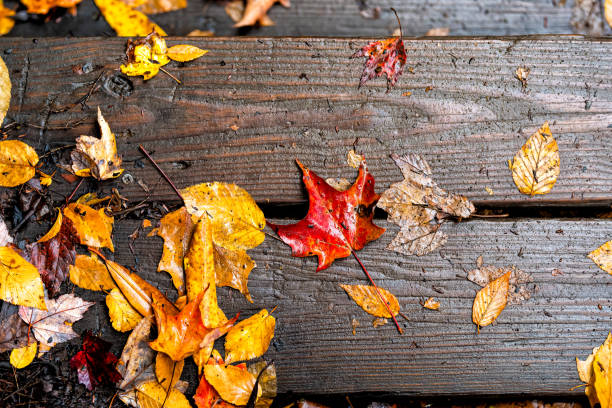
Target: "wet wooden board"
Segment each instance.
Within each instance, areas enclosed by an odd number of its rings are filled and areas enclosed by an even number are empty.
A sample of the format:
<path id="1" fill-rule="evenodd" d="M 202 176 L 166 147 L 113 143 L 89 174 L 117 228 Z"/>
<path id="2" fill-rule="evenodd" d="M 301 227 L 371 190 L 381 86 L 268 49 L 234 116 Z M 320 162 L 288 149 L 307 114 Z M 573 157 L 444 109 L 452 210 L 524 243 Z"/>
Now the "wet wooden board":
<path id="1" fill-rule="evenodd" d="M 276 337 L 266 356 L 277 363 L 279 392 L 315 393 L 396 392 L 402 395 L 428 396 L 455 395 L 581 395 L 583 390 L 569 390 L 580 383 L 575 368 L 575 356 L 585 357 L 604 340 L 610 328 L 612 278 L 586 257 L 587 253 L 611 237 L 612 220 L 526 220 L 522 219 L 506 222 L 474 221 L 444 225 L 450 239 L 441 249 L 423 257 L 405 256 L 384 250 L 398 229 L 385 221 L 377 223 L 389 229 L 381 239 L 368 245 L 359 255 L 378 284 L 396 294 L 409 322 L 401 321 L 406 334 L 400 336 L 391 323 L 375 329 L 371 323 L 374 318 L 357 307 L 337 284 L 366 284 L 366 278 L 353 258 L 338 260 L 328 269 L 315 274 L 316 258 L 291 258 L 289 246 L 269 238 L 259 247 L 249 252 L 259 266 L 251 272 L 249 287 L 254 303 L 250 304 L 235 290 L 220 288 L 220 304 L 229 317 L 238 311 L 245 318 L 261 309 L 278 306 Z M 485 263 L 501 266 L 514 265 L 533 276 L 533 297 L 522 304 L 507 306 L 494 325 L 482 328 L 479 336 L 471 320 L 472 301 L 479 287 L 464 278 L 481 254 Z M 139 262 L 130 254 L 128 236 L 140 223 L 136 221 L 121 221 L 115 227 L 116 261 L 134 268 L 141 275 L 172 297 L 177 295 L 167 274 L 155 272 L 161 253 L 161 238 L 140 236 L 132 245 Z M 121 345 L 125 339 L 110 328 L 105 306 L 102 301 L 76 329 L 102 329 L 103 337 Z M 425 310 L 418 303 L 433 295 L 441 302 L 440 311 Z M 89 298 L 101 300 L 103 296 L 76 289 Z M 351 323 L 354 317 L 360 324 L 353 337 Z M 552 276 L 553 269 L 559 269 L 563 275 Z"/>
<path id="2" fill-rule="evenodd" d="M 550 0 L 446 0 L 430 1 L 408 0 L 389 0 L 384 2 L 369 0 L 306 0 L 294 1 L 291 8 L 286 9 L 277 4 L 270 10 L 269 15 L 275 23 L 275 26 L 238 29 L 233 28 L 233 23 L 224 10 L 225 2 L 215 0 L 203 1 L 189 1 L 186 9 L 150 17 L 171 35 L 185 35 L 196 29 L 213 31 L 217 36 L 236 35 L 281 36 L 333 36 L 348 37 L 371 36 L 387 36 L 397 28 L 397 22 L 390 8 L 396 8 L 402 23 L 404 34 L 410 36 L 422 36 L 431 28 L 449 27 L 451 35 L 515 35 L 538 34 L 565 34 L 572 33 L 571 21 L 573 1 Z M 100 15 L 92 0 L 83 0 L 79 6 L 77 16 L 64 15 L 60 21 L 53 19 L 46 23 L 18 23 L 9 36 L 89 36 L 114 35 L 114 32 Z M 380 8 L 379 19 L 364 18 L 364 16 L 374 16 L 376 7 Z M 9 7 L 14 4 L 6 1 Z"/>
<path id="3" fill-rule="evenodd" d="M 297 39 L 248 38 L 240 39 L 218 38 L 210 39 L 170 38 L 168 44 L 191 43 L 211 51 L 203 57 L 189 64 L 173 63 L 165 67 L 182 81 L 180 85 L 163 73 L 146 82 L 134 78 L 132 92 L 117 85 L 117 74 L 125 44 L 125 39 L 0 39 L 0 50 L 10 69 L 13 87 L 11 108 L 7 120 L 32 125 L 9 133 L 10 137 L 22 136 L 41 151 L 71 144 L 79 134 L 96 134 L 95 109 L 99 105 L 117 136 L 129 178 L 117 183 L 123 195 L 135 202 L 148 197 L 152 200 L 176 199 L 172 191 L 137 150 L 138 143 L 144 145 L 180 187 L 204 181 L 236 182 L 247 189 L 260 203 L 303 203 L 306 199 L 294 159 L 298 158 L 325 177 L 351 177 L 355 172 L 344 164 L 347 151 L 352 148 L 364 153 L 380 189 L 402 178 L 388 154 L 414 152 L 424 155 L 432 167 L 436 179 L 442 187 L 465 195 L 479 204 L 508 205 L 539 203 L 573 205 L 612 203 L 612 41 L 567 37 L 488 39 L 407 39 L 408 65 L 396 88 L 387 94 L 385 79 L 379 78 L 357 89 L 363 61 L 347 58 L 367 40 L 301 38 Z M 518 193 L 506 164 L 529 136 L 547 120 L 560 146 L 561 174 L 550 195 L 529 198 Z M 85 106 L 54 114 L 85 96 L 98 78 L 101 89 L 92 94 Z M 532 69 L 524 91 L 514 73 L 519 65 Z M 78 76 L 73 68 L 93 66 L 92 71 Z"/>

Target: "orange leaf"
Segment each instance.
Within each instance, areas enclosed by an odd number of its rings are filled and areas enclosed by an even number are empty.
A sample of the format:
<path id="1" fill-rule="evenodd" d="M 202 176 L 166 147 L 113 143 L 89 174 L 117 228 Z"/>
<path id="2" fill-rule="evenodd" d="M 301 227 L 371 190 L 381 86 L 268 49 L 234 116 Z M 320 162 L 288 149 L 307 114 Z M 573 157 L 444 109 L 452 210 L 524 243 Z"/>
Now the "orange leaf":
<path id="1" fill-rule="evenodd" d="M 11 31 L 15 23 L 15 21 L 11 17 L 15 15 L 15 11 L 11 9 L 4 7 L 3 3 L 4 2 L 0 0 L 0 36 L 4 35 Z M 0 115 L 0 121 L 2 121 L 5 115 Z M 10 93 L 10 87 L 9 89 L 9 95 Z M 4 86 L 4 84 L 1 85 Z"/>
<path id="2" fill-rule="evenodd" d="M 20 0 L 28 9 L 27 10 L 28 13 L 41 14 L 47 14 L 52 8 L 57 7 L 70 8 L 80 3 L 83 0 Z"/>
<path id="3" fill-rule="evenodd" d="M 258 22 L 265 26 L 274 24 L 268 17 L 266 14 L 273 4 L 279 1 L 283 7 L 290 7 L 290 0 L 247 0 L 247 4 L 241 19 L 233 27 L 241 27 L 254 25 Z"/>
<path id="4" fill-rule="evenodd" d="M 64 215 L 72 221 L 74 227 L 77 231 L 81 244 L 96 248 L 108 247 L 111 251 L 115 251 L 111 237 L 114 219 L 105 214 L 104 209 L 96 210 L 89 206 L 82 204 L 72 203 L 64 208 Z"/>
<path id="5" fill-rule="evenodd" d="M 206 54 L 209 50 L 203 50 L 197 47 L 190 45 L 178 45 L 168 48 L 167 54 L 169 58 L 175 61 L 182 62 L 186 62 L 191 61 L 200 57 Z"/>
<path id="6" fill-rule="evenodd" d="M 438 310 L 440 307 L 440 302 L 436 300 L 432 297 L 430 297 L 422 304 L 424 308 L 426 308 L 432 310 Z"/>
<path id="7" fill-rule="evenodd" d="M 70 279 L 73 284 L 84 289 L 96 291 L 103 290 L 111 290 L 116 287 L 112 279 L 105 264 L 98 259 L 93 253 L 89 256 L 83 255 L 77 255 L 75 261 L 75 265 L 70 265 L 69 269 Z"/>
<path id="8" fill-rule="evenodd" d="M 373 316 L 390 318 L 391 316 L 387 309 L 381 301 L 374 286 L 366 285 L 352 285 L 340 284 L 339 286 L 343 288 L 352 299 L 365 311 Z M 395 316 L 399 313 L 399 303 L 396 297 L 385 289 L 379 288 L 380 293 Z"/>
<path id="9" fill-rule="evenodd" d="M 478 331 L 483 327 L 493 323 L 505 307 L 507 302 L 511 270 L 499 278 L 491 282 L 477 293 L 473 304 L 472 317 L 473 321 L 478 327 Z"/>
<path id="10" fill-rule="evenodd" d="M 224 400 L 232 404 L 239 405 L 246 405 L 255 385 L 256 377 L 246 370 L 236 366 L 212 365 L 206 365 L 204 371 L 206 379 L 214 388 Z M 258 398 L 261 394 L 261 389 L 258 385 Z"/>

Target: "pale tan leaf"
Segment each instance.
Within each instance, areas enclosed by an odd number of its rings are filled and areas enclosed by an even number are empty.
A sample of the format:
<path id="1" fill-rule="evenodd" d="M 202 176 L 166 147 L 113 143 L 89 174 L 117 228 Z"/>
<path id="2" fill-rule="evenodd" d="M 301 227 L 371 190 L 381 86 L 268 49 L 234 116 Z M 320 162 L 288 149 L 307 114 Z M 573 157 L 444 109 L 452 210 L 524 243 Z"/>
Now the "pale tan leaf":
<path id="1" fill-rule="evenodd" d="M 133 389 L 141 382 L 147 382 L 155 379 L 154 366 L 154 360 L 155 352 L 149 346 L 151 328 L 153 320 L 152 316 L 141 319 L 128 338 L 124 347 L 117 369 L 123 378 L 122 382 L 119 384 L 119 388 L 126 391 Z"/>
<path id="2" fill-rule="evenodd" d="M 485 265 L 481 264 L 478 268 L 468 272 L 467 279 L 483 287 L 496 279 L 509 272 L 512 274 L 509 280 L 508 304 L 519 304 L 531 298 L 532 292 L 535 288 L 534 280 L 531 275 L 519 269 L 514 266 L 498 267 L 491 265 Z"/>
<path id="3" fill-rule="evenodd" d="M 506 274 L 491 282 L 477 293 L 474 302 L 472 312 L 472 320 L 478 327 L 478 331 L 483 327 L 488 325 L 494 322 L 506 305 L 509 287 L 509 281 L 511 272 L 507 272 Z"/>

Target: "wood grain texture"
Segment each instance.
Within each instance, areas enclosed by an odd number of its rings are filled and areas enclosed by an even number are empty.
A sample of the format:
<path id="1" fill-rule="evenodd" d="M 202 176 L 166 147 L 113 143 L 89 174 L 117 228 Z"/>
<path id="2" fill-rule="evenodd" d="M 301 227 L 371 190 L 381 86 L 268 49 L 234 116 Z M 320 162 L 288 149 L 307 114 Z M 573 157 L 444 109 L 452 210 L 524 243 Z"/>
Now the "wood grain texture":
<path id="1" fill-rule="evenodd" d="M 233 27 L 233 23 L 224 10 L 225 2 L 216 0 L 201 1 L 191 0 L 186 9 L 150 17 L 171 35 L 186 35 L 194 29 L 211 30 L 219 36 L 242 35 L 273 36 L 333 36 L 348 37 L 371 36 L 387 36 L 397 28 L 397 21 L 390 9 L 395 7 L 401 19 L 405 36 L 422 36 L 431 28 L 449 27 L 451 35 L 515 35 L 538 34 L 572 34 L 571 20 L 573 1 L 569 0 L 563 6 L 559 0 L 409 0 L 296 0 L 288 10 L 276 4 L 268 13 L 276 24 L 269 27 L 255 27 L 238 30 Z M 18 23 L 9 36 L 87 36 L 114 35 L 114 32 L 100 15 L 92 0 L 83 0 L 78 7 L 78 15 L 74 17 L 65 14 L 60 21 L 52 20 L 44 24 Z M 362 17 L 361 10 L 366 14 L 376 7 L 380 7 L 380 19 L 369 19 Z M 9 0 L 8 6 L 17 5 Z"/>
<path id="2" fill-rule="evenodd" d="M 402 177 L 388 154 L 411 152 L 422 154 L 428 161 L 440 186 L 482 203 L 506 205 L 544 203 L 581 205 L 588 202 L 611 203 L 612 195 L 612 41 L 568 36 L 539 38 L 407 40 L 408 68 L 393 91 L 386 95 L 384 78 L 356 89 L 363 62 L 347 57 L 367 40 L 246 38 L 168 39 L 169 45 L 187 42 L 210 50 L 207 55 L 189 64 L 171 64 L 167 68 L 183 82 L 179 85 L 164 73 L 146 82 L 134 78 L 134 91 L 127 97 L 112 96 L 110 81 L 101 79 L 102 88 L 93 94 L 85 107 L 78 106 L 61 114 L 49 112 L 76 102 L 100 75 L 111 80 L 121 62 L 125 43 L 124 39 L 0 39 L 13 84 L 13 98 L 7 120 L 39 126 L 14 130 L 9 136 L 21 136 L 41 150 L 73 143 L 78 134 L 96 134 L 95 109 L 99 105 L 117 137 L 126 170 L 135 180 L 132 184 L 116 183 L 126 197 L 136 202 L 148 196 L 138 180 L 152 189 L 151 199 L 168 200 L 176 196 L 147 162 L 143 169 L 137 147 L 142 142 L 180 187 L 211 180 L 239 183 L 260 202 L 289 203 L 306 201 L 295 157 L 325 177 L 351 177 L 354 171 L 345 165 L 346 152 L 353 147 L 364 153 L 381 190 Z M 544 121 L 549 121 L 560 150 L 562 172 L 550 195 L 531 198 L 518 193 L 506 162 Z M 513 74 L 519 64 L 531 68 L 526 92 Z M 90 63 L 95 68 L 87 74 L 75 75 L 72 67 Z M 79 121 L 80 125 L 66 130 L 52 130 Z"/>
<path id="3" fill-rule="evenodd" d="M 610 329 L 612 279 L 586 257 L 590 250 L 610 238 L 611 220 L 519 220 L 504 222 L 474 221 L 444 225 L 450 239 L 440 250 L 422 257 L 402 256 L 384 249 L 398 229 L 387 222 L 378 222 L 389 231 L 379 240 L 368 245 L 359 255 L 379 285 L 394 292 L 410 321 L 403 321 L 405 335 L 399 335 L 391 323 L 376 329 L 371 324 L 373 318 L 358 308 L 337 284 L 364 284 L 367 280 L 352 257 L 337 261 L 328 269 L 315 274 L 316 258 L 290 258 L 290 247 L 268 238 L 261 246 L 250 252 L 258 266 L 251 273 L 249 288 L 255 303 L 250 305 L 238 292 L 224 288 L 219 289 L 221 306 L 229 317 L 239 311 L 244 318 L 263 308 L 278 306 L 276 336 L 266 356 L 277 364 L 280 392 L 316 393 L 387 392 L 418 396 L 437 395 L 582 395 L 582 389 L 568 391 L 579 383 L 574 356 L 587 356 L 593 347 L 601 343 Z M 514 265 L 533 276 L 533 298 L 520 305 L 508 305 L 493 325 L 483 328 L 479 336 L 471 320 L 472 301 L 479 287 L 466 279 L 467 271 L 473 268 L 481 254 L 486 264 Z M 138 259 L 137 265 L 129 249 L 129 236 L 138 225 L 137 221 L 122 221 L 115 227 L 116 261 L 135 268 L 139 274 L 172 296 L 176 296 L 168 275 L 155 272 L 161 253 L 161 239 L 141 237 L 132 244 Z M 105 338 L 121 345 L 124 338 L 110 328 L 103 303 L 78 328 L 102 329 Z M 436 297 L 441 303 L 440 311 L 425 310 L 419 303 L 430 296 Z M 361 322 L 354 337 L 351 333 L 352 317 Z M 564 275 L 554 277 L 550 272 L 559 268 Z"/>

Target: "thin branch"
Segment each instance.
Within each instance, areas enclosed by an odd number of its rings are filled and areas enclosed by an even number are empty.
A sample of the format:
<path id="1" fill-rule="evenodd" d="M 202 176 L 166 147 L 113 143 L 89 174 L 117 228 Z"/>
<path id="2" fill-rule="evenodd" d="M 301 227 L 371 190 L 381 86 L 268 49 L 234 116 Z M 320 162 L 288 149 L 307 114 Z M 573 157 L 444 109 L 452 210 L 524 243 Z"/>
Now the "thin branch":
<path id="1" fill-rule="evenodd" d="M 181 200 L 184 204 L 186 202 L 180 192 L 171 180 L 166 174 L 157 164 L 142 145 L 139 145 L 139 149 L 147 158 L 153 165 L 156 169 L 164 178 L 170 185 Z"/>
<path id="2" fill-rule="evenodd" d="M 181 81 L 173 75 L 164 69 L 165 68 L 160 67 L 159 69 L 173 79 L 179 84 L 181 84 Z"/>
<path id="3" fill-rule="evenodd" d="M 403 33 L 400 19 L 399 18 L 397 11 L 396 12 L 395 8 L 391 8 L 391 9 L 394 13 L 398 22 L 400 33 L 400 39 L 404 38 L 403 37 Z"/>

